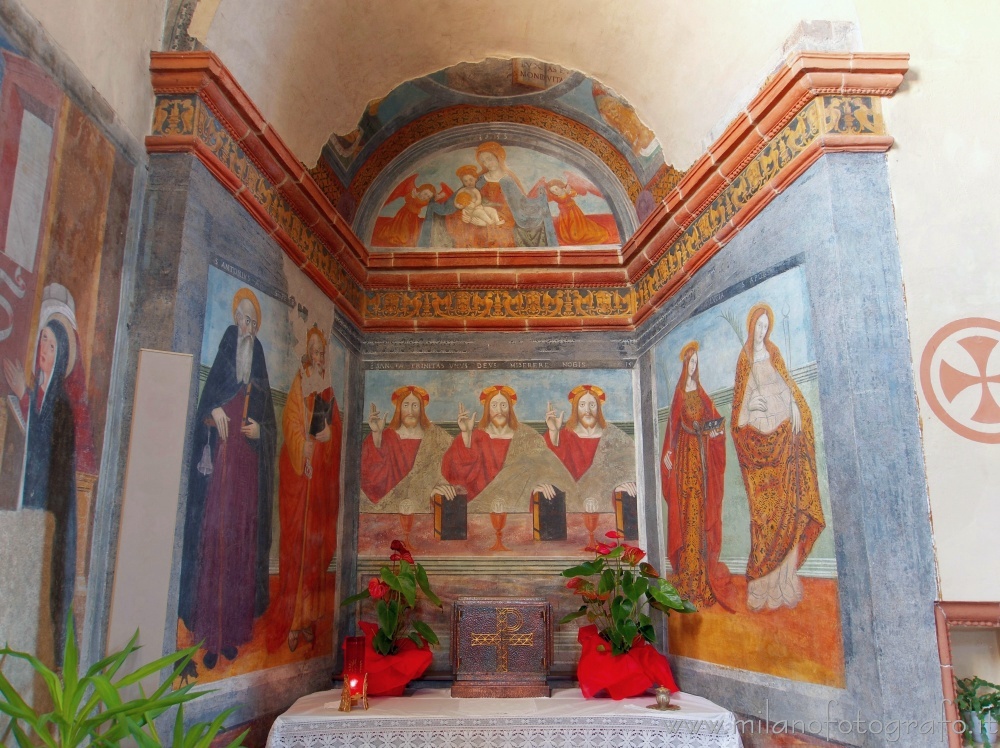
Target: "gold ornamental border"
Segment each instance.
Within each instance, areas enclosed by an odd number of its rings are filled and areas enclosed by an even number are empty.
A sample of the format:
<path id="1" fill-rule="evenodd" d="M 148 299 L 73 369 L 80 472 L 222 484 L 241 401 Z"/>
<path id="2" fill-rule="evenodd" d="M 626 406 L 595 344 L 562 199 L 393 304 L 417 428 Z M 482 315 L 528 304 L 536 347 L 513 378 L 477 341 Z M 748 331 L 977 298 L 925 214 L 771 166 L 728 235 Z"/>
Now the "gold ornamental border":
<path id="1" fill-rule="evenodd" d="M 531 277 L 531 267 L 483 267 L 456 272 L 448 267 L 379 270 L 368 267 L 368 253 L 314 178 L 274 132 L 213 54 L 203 53 L 154 53 L 151 67 L 157 99 L 147 149 L 151 153 L 190 153 L 196 156 L 348 317 L 366 331 L 525 329 L 629 330 L 641 324 L 742 228 L 825 152 L 885 152 L 892 144 L 882 121 L 880 97 L 894 94 L 907 68 L 906 55 L 855 55 L 803 54 L 789 61 L 722 136 L 677 182 L 624 248 L 617 278 L 598 269 L 567 270 L 561 283 L 558 265 L 537 266 L 549 276 L 545 283 L 529 288 L 517 278 Z"/>

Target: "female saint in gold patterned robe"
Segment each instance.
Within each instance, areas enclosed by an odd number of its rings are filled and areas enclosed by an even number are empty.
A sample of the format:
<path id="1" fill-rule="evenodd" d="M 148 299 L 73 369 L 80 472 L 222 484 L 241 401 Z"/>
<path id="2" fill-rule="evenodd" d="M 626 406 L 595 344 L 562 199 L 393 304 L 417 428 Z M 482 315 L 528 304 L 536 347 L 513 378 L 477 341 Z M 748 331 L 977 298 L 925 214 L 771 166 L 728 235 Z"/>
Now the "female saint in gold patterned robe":
<path id="1" fill-rule="evenodd" d="M 736 415 L 731 431 L 749 502 L 751 546 L 746 574 L 748 582 L 748 606 L 752 611 L 796 606 L 802 597 L 802 585 L 797 573 L 825 525 L 819 494 L 813 424 L 810 410 L 798 387 L 789 374 L 778 348 L 770 339 L 774 319 L 772 309 L 765 303 L 759 303 L 750 310 L 747 321 L 748 335 L 737 362 L 733 405 Z"/>
<path id="2" fill-rule="evenodd" d="M 701 609 L 719 602 L 728 610 L 723 598 L 730 585 L 728 568 L 719 561 L 722 539 L 722 508 L 726 457 L 724 421 L 713 402 L 700 384 L 698 343 L 693 341 L 684 346 L 680 354 L 682 368 L 672 401 L 661 456 L 661 487 L 667 506 L 667 553 L 673 572 L 672 581 L 681 595 Z"/>

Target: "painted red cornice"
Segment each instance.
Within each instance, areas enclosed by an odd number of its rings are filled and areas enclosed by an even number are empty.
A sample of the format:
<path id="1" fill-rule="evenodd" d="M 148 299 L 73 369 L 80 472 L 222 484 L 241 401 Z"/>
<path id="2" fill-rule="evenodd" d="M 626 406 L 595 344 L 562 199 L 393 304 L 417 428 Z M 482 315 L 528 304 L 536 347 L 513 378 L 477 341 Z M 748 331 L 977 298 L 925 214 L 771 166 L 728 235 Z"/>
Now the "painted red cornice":
<path id="1" fill-rule="evenodd" d="M 241 145 L 248 155 L 282 193 L 306 224 L 323 238 L 331 252 L 344 264 L 345 269 L 358 281 L 363 283 L 368 259 L 368 251 L 323 194 L 303 163 L 295 156 L 224 65 L 212 52 L 152 52 L 150 68 L 154 94 L 193 94 L 202 99 Z M 150 136 L 147 140 L 147 151 L 156 152 L 164 150 L 161 136 Z"/>
<path id="2" fill-rule="evenodd" d="M 275 219 L 274 205 L 234 173 L 233 160 L 226 163 L 203 142 L 193 125 L 181 133 L 157 129 L 145 140 L 149 153 L 188 152 L 196 156 L 341 308 L 364 329 L 488 329 L 513 326 L 534 329 L 633 329 L 655 312 L 745 225 L 824 153 L 886 151 L 894 142 L 883 130 L 878 99 L 895 94 L 908 67 L 908 54 L 802 53 L 792 58 L 769 79 L 760 92 L 688 171 L 620 250 L 543 249 L 368 252 L 304 166 L 289 149 L 218 58 L 210 52 L 152 53 L 150 70 L 158 100 L 189 96 L 199 98 L 302 223 L 316 236 L 343 272 L 336 278 L 321 269 L 325 256 L 316 256 L 316 244 L 301 246 Z M 634 296 L 634 311 L 627 315 L 544 318 L 412 318 L 401 311 L 398 318 L 383 313 L 407 294 L 539 290 L 571 292 L 575 289 L 611 289 Z M 728 197 L 773 141 L 787 137 L 792 120 L 808 116 L 817 129 L 788 162 L 769 174 L 723 223 L 710 214 L 715 200 Z M 866 111 L 878 121 L 871 125 L 848 126 L 831 120 L 837 105 L 853 97 L 866 100 Z M 694 223 L 700 232 L 697 244 L 689 240 Z M 381 308 L 381 317 L 369 317 L 366 310 Z M 679 246 L 687 252 L 676 264 Z"/>
<path id="3" fill-rule="evenodd" d="M 908 68 L 909 54 L 857 54 L 804 52 L 793 57 L 769 79 L 762 89 L 710 147 L 686 172 L 678 184 L 646 219 L 621 251 L 632 282 L 651 267 L 673 241 L 750 162 L 785 125 L 812 100 L 823 95 L 863 95 L 881 97 L 891 96 L 897 91 Z M 726 229 L 725 240 L 754 216 L 789 183 L 825 152 L 850 151 L 887 151 L 892 145 L 892 137 L 828 135 L 820 139 L 796 171 L 764 193 L 771 196 L 755 205 L 753 214 Z"/>

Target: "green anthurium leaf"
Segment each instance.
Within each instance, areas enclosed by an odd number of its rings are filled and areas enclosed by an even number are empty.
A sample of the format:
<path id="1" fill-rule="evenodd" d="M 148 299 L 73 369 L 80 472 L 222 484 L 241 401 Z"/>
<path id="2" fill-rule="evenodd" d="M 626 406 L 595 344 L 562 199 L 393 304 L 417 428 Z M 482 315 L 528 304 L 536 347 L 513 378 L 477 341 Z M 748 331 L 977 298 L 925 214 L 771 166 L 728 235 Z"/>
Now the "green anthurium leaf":
<path id="1" fill-rule="evenodd" d="M 412 574 L 405 575 L 401 573 L 397 578 L 399 585 L 399 590 L 405 599 L 408 606 L 412 608 L 416 605 L 416 590 L 417 588 L 415 580 Z"/>
<path id="2" fill-rule="evenodd" d="M 647 591 L 647 596 L 659 606 L 653 605 L 659 609 L 683 610 L 684 606 L 683 602 L 672 586 L 668 584 L 668 589 L 666 592 L 660 585 L 650 585 Z"/>
<path id="3" fill-rule="evenodd" d="M 624 546 L 618 545 L 607 554 L 604 558 L 609 559 L 615 559 L 620 557 L 624 552 Z"/>
<path id="4" fill-rule="evenodd" d="M 589 576 L 600 572 L 603 568 L 604 564 L 602 559 L 598 559 L 594 561 L 585 562 L 577 566 L 572 567 L 561 572 L 561 575 L 566 577 Z"/>
<path id="5" fill-rule="evenodd" d="M 610 569 L 605 569 L 601 575 L 598 587 L 598 594 L 602 594 L 610 592 L 614 590 L 616 581 L 614 572 Z"/>
<path id="6" fill-rule="evenodd" d="M 391 589 L 397 592 L 401 592 L 401 590 L 398 577 L 389 566 L 382 566 L 380 572 L 380 577 Z"/>
<path id="7" fill-rule="evenodd" d="M 416 578 L 421 590 L 430 602 L 437 607 L 443 607 L 440 599 L 434 593 L 431 589 L 426 571 L 420 564 L 416 564 Z"/>
<path id="8" fill-rule="evenodd" d="M 649 586 L 647 581 L 645 578 L 639 577 L 633 582 L 631 590 L 628 594 L 629 598 L 636 604 L 645 594 Z"/>
<path id="9" fill-rule="evenodd" d="M 638 630 L 640 636 L 647 641 L 651 643 L 655 643 L 656 639 L 655 627 L 648 623 L 640 623 Z"/>
<path id="10" fill-rule="evenodd" d="M 384 631 L 380 629 L 373 638 L 373 647 L 379 654 L 386 655 L 390 653 L 395 643 L 386 635 Z"/>
<path id="11" fill-rule="evenodd" d="M 349 597 L 342 601 L 342 606 L 346 606 L 362 600 L 370 598 L 371 596 L 368 590 L 366 589 L 363 591 Z"/>
<path id="12" fill-rule="evenodd" d="M 379 600 L 376 605 L 376 609 L 380 630 L 385 631 L 394 631 L 396 623 L 395 616 L 390 610 L 389 606 L 385 600 Z"/>
<path id="13" fill-rule="evenodd" d="M 431 645 L 435 645 L 439 644 L 439 639 L 431 627 L 423 621 L 418 620 L 414 620 L 413 625 L 417 632 Z"/>
<path id="14" fill-rule="evenodd" d="M 611 607 L 612 616 L 617 623 L 622 624 L 629 618 L 635 606 L 633 602 L 627 597 L 619 595 L 612 600 Z"/>
<path id="15" fill-rule="evenodd" d="M 620 627 L 620 631 L 622 642 L 624 646 L 630 646 L 632 642 L 638 634 L 638 630 L 634 621 L 630 620 L 624 620 Z"/>
<path id="16" fill-rule="evenodd" d="M 626 573 L 622 575 L 621 580 L 621 585 L 623 593 L 627 596 L 631 598 L 631 592 L 634 585 L 633 579 L 631 575 Z"/>
<path id="17" fill-rule="evenodd" d="M 583 605 L 576 611 L 566 614 L 559 622 L 559 624 L 564 624 L 579 618 L 587 614 L 588 610 L 587 606 Z"/>

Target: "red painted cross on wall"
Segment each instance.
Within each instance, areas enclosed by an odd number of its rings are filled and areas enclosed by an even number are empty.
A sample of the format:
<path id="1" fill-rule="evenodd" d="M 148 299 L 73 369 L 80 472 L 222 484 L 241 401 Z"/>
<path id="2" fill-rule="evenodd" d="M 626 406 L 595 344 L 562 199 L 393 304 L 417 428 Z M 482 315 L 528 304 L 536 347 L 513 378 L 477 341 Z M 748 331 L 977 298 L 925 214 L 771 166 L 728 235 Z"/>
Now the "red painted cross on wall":
<path id="1" fill-rule="evenodd" d="M 985 318 L 968 318 L 955 321 L 941 328 L 929 341 L 922 356 L 920 369 L 923 392 L 930 408 L 947 426 L 960 435 L 975 441 L 1000 444 L 1000 403 L 997 398 L 1000 388 L 1000 322 Z"/>

